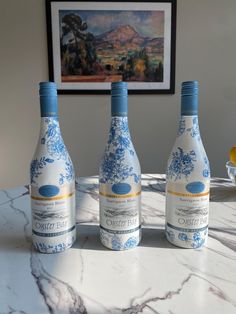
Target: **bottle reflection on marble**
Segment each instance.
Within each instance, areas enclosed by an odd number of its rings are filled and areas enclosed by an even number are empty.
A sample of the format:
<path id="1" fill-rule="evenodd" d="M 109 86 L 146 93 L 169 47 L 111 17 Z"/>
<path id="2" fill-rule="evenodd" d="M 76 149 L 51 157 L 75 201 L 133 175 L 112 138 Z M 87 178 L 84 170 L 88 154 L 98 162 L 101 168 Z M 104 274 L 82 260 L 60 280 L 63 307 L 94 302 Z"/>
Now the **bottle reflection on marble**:
<path id="1" fill-rule="evenodd" d="M 210 183 L 210 171 L 208 159 L 204 148 L 202 142 L 199 130 L 198 121 L 198 81 L 189 81 L 182 84 L 181 111 L 181 118 L 179 124 L 178 135 L 168 161 L 166 177 L 166 234 L 168 241 L 177 246 L 185 248 L 196 248 L 200 247 L 206 243 L 208 232 L 209 193 Z"/>
<path id="2" fill-rule="evenodd" d="M 75 219 L 75 179 L 73 165 L 62 138 L 58 120 L 57 93 L 56 84 L 52 82 L 41 82 L 40 87 L 41 128 L 38 144 L 32 161 L 30 170 L 31 182 L 30 186 L 32 217 L 32 238 L 35 249 L 44 253 L 54 253 L 63 251 L 72 245 L 76 238 Z"/>
<path id="3" fill-rule="evenodd" d="M 132 143 L 128 126 L 127 109 L 127 83 L 123 82 L 112 83 L 111 98 L 112 96 L 112 110 L 111 126 L 108 140 L 99 170 L 99 194 L 100 216 L 100 237 L 102 244 L 108 248 L 115 250 L 126 250 L 135 247 L 139 244 L 141 237 L 140 206 L 141 208 L 141 172 L 138 159 Z"/>

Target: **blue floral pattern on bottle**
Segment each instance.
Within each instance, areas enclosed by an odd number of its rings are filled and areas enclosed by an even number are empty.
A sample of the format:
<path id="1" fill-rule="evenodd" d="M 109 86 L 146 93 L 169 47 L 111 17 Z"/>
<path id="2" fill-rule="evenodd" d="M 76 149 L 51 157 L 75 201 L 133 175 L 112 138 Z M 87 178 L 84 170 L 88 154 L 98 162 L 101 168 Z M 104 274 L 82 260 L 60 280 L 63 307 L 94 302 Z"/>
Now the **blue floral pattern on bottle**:
<path id="1" fill-rule="evenodd" d="M 178 134 L 178 136 L 181 136 L 184 132 L 186 128 L 185 121 L 185 120 L 182 116 L 179 123 Z"/>
<path id="2" fill-rule="evenodd" d="M 123 243 L 118 235 L 110 233 L 106 233 L 102 230 L 100 230 L 100 234 L 102 241 L 102 243 L 106 244 L 107 247 L 110 247 L 109 243 L 111 243 L 111 248 L 114 250 L 127 250 L 136 247 L 139 243 L 139 236 L 133 236 L 129 238 Z"/>
<path id="3" fill-rule="evenodd" d="M 62 159 L 66 160 L 68 155 L 67 151 L 62 138 L 61 135 L 57 117 L 52 117 L 48 118 L 45 118 L 45 122 L 47 126 L 46 132 L 41 140 L 41 143 L 46 145 L 47 146 L 47 150 L 50 155 L 51 156 L 58 160 Z"/>
<path id="4" fill-rule="evenodd" d="M 36 183 L 35 180 L 35 178 L 39 178 L 37 177 L 42 174 L 42 169 L 49 163 L 53 163 L 54 161 L 54 159 L 51 159 L 47 157 L 42 157 L 38 160 L 37 158 L 33 160 L 32 160 L 30 168 L 31 183 Z"/>
<path id="5" fill-rule="evenodd" d="M 186 233 L 179 233 L 178 238 L 182 241 L 187 241 L 188 239 L 188 237 Z"/>
<path id="6" fill-rule="evenodd" d="M 34 245 L 35 250 L 40 251 L 38 252 L 51 253 L 57 253 L 62 252 L 73 245 L 75 239 L 76 238 L 72 237 L 72 241 L 71 241 L 64 243 L 64 242 L 53 245 L 49 244 L 46 244 L 42 242 L 35 242 Z"/>
<path id="7" fill-rule="evenodd" d="M 205 169 L 204 168 L 202 175 L 203 173 L 203 177 L 207 178 L 210 177 L 210 169 L 209 162 L 207 157 L 204 157 Z"/>
<path id="8" fill-rule="evenodd" d="M 179 124 L 178 132 L 178 136 L 180 136 L 185 133 L 185 132 L 190 134 L 191 136 L 191 137 L 195 138 L 196 137 L 199 142 L 201 140 L 199 128 L 198 121 L 198 117 L 193 117 L 191 127 L 187 128 L 186 127 L 186 122 L 185 118 L 181 117 Z"/>
<path id="9" fill-rule="evenodd" d="M 74 171 L 72 163 L 69 159 L 66 163 L 65 172 L 65 174 L 61 173 L 60 172 L 59 184 L 62 185 L 66 182 L 65 181 L 71 182 L 70 181 L 74 180 Z"/>
<path id="10" fill-rule="evenodd" d="M 192 126 L 191 128 L 187 128 L 187 130 L 194 139 L 196 137 L 199 141 L 201 140 L 200 135 L 199 127 L 198 122 L 198 117 L 193 117 Z"/>
<path id="11" fill-rule="evenodd" d="M 139 242 L 139 238 L 135 237 L 131 237 L 125 242 L 124 247 L 124 249 L 128 249 L 133 248 L 137 246 Z"/>
<path id="12" fill-rule="evenodd" d="M 192 247 L 195 248 L 199 248 L 203 246 L 205 242 L 205 238 L 207 233 L 207 231 L 204 232 L 204 237 L 201 237 L 201 233 L 200 232 L 196 232 L 192 235 L 194 236 L 190 238 L 189 239 L 187 234 L 182 232 L 178 234 L 178 239 L 185 242 L 188 241 L 190 242 Z"/>
<path id="13" fill-rule="evenodd" d="M 122 245 L 120 241 L 119 237 L 118 237 L 114 235 L 111 240 L 112 248 L 112 249 L 116 250 L 120 250 L 122 249 Z"/>
<path id="14" fill-rule="evenodd" d="M 41 145 L 46 148 L 44 151 L 46 150 L 45 156 L 40 157 L 40 159 L 35 158 L 31 164 L 31 183 L 36 183 L 34 178 L 37 178 L 42 174 L 43 168 L 47 166 L 48 163 L 52 163 L 56 161 L 63 161 L 64 165 L 62 168 L 64 170 L 59 175 L 58 179 L 58 183 L 61 185 L 67 182 L 72 182 L 74 179 L 74 172 L 73 165 L 61 136 L 60 129 L 57 117 L 45 117 L 44 120 L 44 124 L 45 130 L 40 140 Z"/>
<path id="15" fill-rule="evenodd" d="M 184 152 L 184 151 L 181 147 L 177 147 L 178 151 L 173 152 L 172 154 L 172 158 L 168 168 L 167 169 L 167 176 L 172 179 L 174 178 L 175 181 L 182 178 L 183 175 L 187 179 L 194 169 L 194 164 L 196 161 L 196 154 L 194 150 L 192 150 L 189 152 Z"/>
<path id="16" fill-rule="evenodd" d="M 166 230 L 166 233 L 167 237 L 170 241 L 174 241 L 175 240 L 175 236 L 174 232 L 170 230 Z"/>
<path id="17" fill-rule="evenodd" d="M 113 117 L 108 141 L 102 161 L 100 169 L 100 183 L 118 183 L 125 180 L 130 177 L 133 177 L 135 183 L 139 183 L 141 178 L 140 174 L 137 173 L 137 169 L 130 165 L 130 158 L 134 158 L 137 159 L 135 151 L 131 141 L 130 135 L 128 127 L 128 122 L 127 117 Z"/>
<path id="18" fill-rule="evenodd" d="M 195 232 L 193 236 L 193 239 L 194 243 L 193 241 L 192 246 L 194 248 L 198 248 L 202 246 L 203 246 L 204 242 L 205 242 L 205 238 L 202 238 L 200 232 Z"/>

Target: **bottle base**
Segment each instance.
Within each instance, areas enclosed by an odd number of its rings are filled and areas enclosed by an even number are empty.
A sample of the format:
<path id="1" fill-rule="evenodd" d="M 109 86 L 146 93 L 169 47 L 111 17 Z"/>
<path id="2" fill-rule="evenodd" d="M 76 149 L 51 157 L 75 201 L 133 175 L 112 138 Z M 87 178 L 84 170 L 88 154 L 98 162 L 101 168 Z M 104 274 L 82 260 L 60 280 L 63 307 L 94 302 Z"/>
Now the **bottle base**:
<path id="1" fill-rule="evenodd" d="M 200 248 L 206 245 L 208 236 L 208 229 L 207 227 L 199 229 L 200 230 L 196 229 L 190 232 L 189 233 L 189 229 L 187 229 L 179 228 L 182 230 L 179 230 L 172 228 L 167 225 L 166 228 L 165 235 L 166 233 L 166 239 L 173 245 L 177 247 L 189 249 L 195 249 Z"/>
<path id="2" fill-rule="evenodd" d="M 141 240 L 141 229 L 140 229 L 136 231 L 131 234 L 121 234 L 111 233 L 104 230 L 100 228 L 100 239 L 103 246 L 111 250 L 119 251 L 123 251 L 127 250 L 132 249 L 138 246 Z"/>
<path id="3" fill-rule="evenodd" d="M 33 246 L 34 248 L 37 252 L 47 254 L 60 253 L 64 251 L 72 246 L 76 239 L 76 229 L 75 229 L 66 236 L 52 238 L 45 241 L 45 237 L 42 237 L 33 235 Z"/>

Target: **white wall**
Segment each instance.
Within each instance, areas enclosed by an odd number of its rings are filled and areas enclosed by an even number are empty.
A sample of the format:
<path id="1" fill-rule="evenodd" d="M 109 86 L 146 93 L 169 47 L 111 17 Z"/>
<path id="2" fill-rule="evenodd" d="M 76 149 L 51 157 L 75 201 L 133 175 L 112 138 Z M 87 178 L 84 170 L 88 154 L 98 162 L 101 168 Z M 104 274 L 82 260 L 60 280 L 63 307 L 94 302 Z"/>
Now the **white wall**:
<path id="1" fill-rule="evenodd" d="M 236 85 L 236 42 L 235 38 L 236 28 L 236 0 L 178 0 L 177 7 L 176 89 L 176 95 L 163 95 L 129 96 L 129 115 L 130 127 L 134 143 L 141 162 L 143 172 L 156 173 L 164 173 L 167 158 L 175 139 L 179 112 L 179 98 L 180 85 L 182 81 L 195 79 L 200 81 L 200 111 L 199 116 L 202 138 L 210 160 L 213 176 L 226 176 L 225 163 L 228 157 L 228 150 L 236 141 L 235 119 L 236 107 L 235 89 Z M 0 187 L 4 188 L 27 184 L 29 175 L 29 165 L 36 144 L 39 131 L 39 123 L 38 82 L 48 78 L 45 9 L 43 0 L 0 1 L 0 153 Z M 108 132 L 110 115 L 110 101 L 109 96 L 90 96 L 64 95 L 59 97 L 59 110 L 62 133 L 74 163 L 77 175 L 82 176 L 97 174 L 98 164 L 104 148 Z"/>

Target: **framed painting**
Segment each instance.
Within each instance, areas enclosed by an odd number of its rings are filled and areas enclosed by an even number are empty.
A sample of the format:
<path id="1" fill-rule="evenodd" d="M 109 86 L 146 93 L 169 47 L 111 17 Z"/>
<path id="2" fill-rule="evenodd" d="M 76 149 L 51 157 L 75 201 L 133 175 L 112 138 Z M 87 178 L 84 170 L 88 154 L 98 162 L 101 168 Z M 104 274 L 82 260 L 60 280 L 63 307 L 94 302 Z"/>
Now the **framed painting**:
<path id="1" fill-rule="evenodd" d="M 175 49 L 176 27 L 176 0 L 164 1 L 140 1 L 136 0 L 126 1 L 60 1 L 46 0 L 47 33 L 48 45 L 49 79 L 57 83 L 59 93 L 70 94 L 99 94 L 110 93 L 110 83 L 114 81 L 127 81 L 130 94 L 146 94 L 150 93 L 165 94 L 173 94 L 175 90 Z"/>

